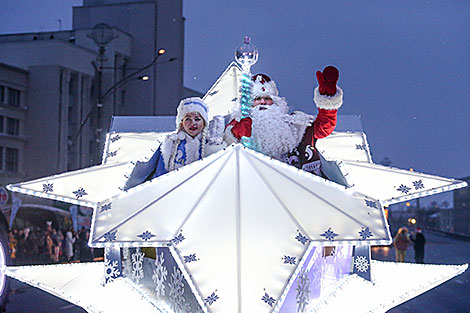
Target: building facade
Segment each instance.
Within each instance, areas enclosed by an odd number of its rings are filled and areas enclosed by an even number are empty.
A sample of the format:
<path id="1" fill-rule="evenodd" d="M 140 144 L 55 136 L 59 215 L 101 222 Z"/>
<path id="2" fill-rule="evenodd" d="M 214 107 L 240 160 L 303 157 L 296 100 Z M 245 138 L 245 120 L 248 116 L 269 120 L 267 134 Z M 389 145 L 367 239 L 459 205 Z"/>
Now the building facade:
<path id="1" fill-rule="evenodd" d="M 180 100 L 184 97 L 199 94 L 183 88 L 184 20 L 182 13 L 182 0 L 169 1 L 159 0 L 138 1 L 134 0 L 84 0 L 83 6 L 73 7 L 73 29 L 66 31 L 0 35 L 0 90 L 2 115 L 0 119 L 0 180 L 2 185 L 77 169 L 100 163 L 103 145 L 112 115 L 173 115 Z M 165 49 L 165 54 L 158 55 L 159 49 Z"/>

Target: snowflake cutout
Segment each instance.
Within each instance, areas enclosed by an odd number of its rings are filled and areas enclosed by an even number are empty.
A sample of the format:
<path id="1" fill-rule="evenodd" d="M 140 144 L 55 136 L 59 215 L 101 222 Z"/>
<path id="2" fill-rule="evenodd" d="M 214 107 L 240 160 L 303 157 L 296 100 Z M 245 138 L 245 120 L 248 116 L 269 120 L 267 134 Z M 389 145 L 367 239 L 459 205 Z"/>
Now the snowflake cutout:
<path id="1" fill-rule="evenodd" d="M 372 236 L 372 234 L 368 227 L 364 228 L 362 228 L 362 229 L 359 233 L 361 237 L 362 240 L 365 240 Z"/>
<path id="2" fill-rule="evenodd" d="M 183 296 L 184 292 L 184 286 L 183 277 L 181 271 L 174 267 L 173 268 L 173 272 L 170 277 L 169 288 L 169 294 L 171 301 L 171 307 L 173 311 L 178 312 L 183 310 L 184 306 L 185 300 Z"/>
<path id="3" fill-rule="evenodd" d="M 100 212 L 102 212 L 110 210 L 112 207 L 112 203 L 108 203 L 103 205 L 100 207 Z"/>
<path id="4" fill-rule="evenodd" d="M 307 236 L 302 235 L 299 231 L 298 234 L 295 238 L 296 239 L 304 245 L 310 240 L 306 237 Z"/>
<path id="5" fill-rule="evenodd" d="M 136 236 L 139 237 L 143 240 L 145 241 L 149 240 L 153 237 L 156 237 L 156 235 L 154 235 L 150 232 L 147 229 L 146 231 L 139 235 Z"/>
<path id="6" fill-rule="evenodd" d="M 164 262 L 164 260 L 163 251 L 155 260 L 155 269 L 154 267 L 152 278 L 154 282 L 156 295 L 158 297 L 162 296 L 161 297 L 165 296 L 165 287 L 164 282 L 166 281 L 167 275 L 168 274 L 167 269 L 163 266 Z"/>
<path id="7" fill-rule="evenodd" d="M 303 268 L 300 273 L 298 277 L 296 290 L 297 292 L 296 296 L 296 300 L 298 305 L 298 309 L 297 312 L 305 312 L 306 306 L 307 306 L 309 302 L 310 286 L 310 282 L 308 276 L 308 270 L 304 268 Z"/>
<path id="8" fill-rule="evenodd" d="M 132 270 L 132 276 L 133 280 L 139 283 L 142 278 L 144 277 L 143 264 L 144 253 L 141 252 L 140 248 L 136 248 L 135 252 L 131 254 Z"/>
<path id="9" fill-rule="evenodd" d="M 113 143 L 118 140 L 122 138 L 121 137 L 119 134 L 115 136 L 111 138 L 110 137 L 110 141 Z"/>
<path id="10" fill-rule="evenodd" d="M 79 189 L 75 191 L 72 193 L 76 195 L 77 200 L 81 197 L 82 197 L 86 195 L 88 195 L 86 191 L 85 192 L 84 188 L 80 187 L 81 188 L 77 188 Z"/>
<path id="11" fill-rule="evenodd" d="M 409 191 L 412 189 L 410 188 L 405 185 L 402 184 L 395 190 L 400 191 L 406 194 L 409 194 Z"/>
<path id="12" fill-rule="evenodd" d="M 188 263 L 198 261 L 197 257 L 196 259 L 196 254 L 191 254 L 187 256 L 182 257 L 184 258 L 184 263 Z"/>
<path id="13" fill-rule="evenodd" d="M 285 255 L 283 258 L 284 262 L 284 264 L 290 264 L 295 265 L 296 263 L 296 257 L 293 257 Z"/>
<path id="14" fill-rule="evenodd" d="M 369 268 L 369 263 L 366 257 L 364 256 L 356 256 L 354 260 L 354 265 L 356 268 L 358 272 L 367 272 Z"/>
<path id="15" fill-rule="evenodd" d="M 322 234 L 319 235 L 325 237 L 325 239 L 330 240 L 328 241 L 333 241 L 338 234 L 334 233 L 331 229 L 332 228 L 327 228 L 329 229 Z"/>
<path id="16" fill-rule="evenodd" d="M 214 90 L 214 91 L 209 93 L 210 96 L 212 96 L 218 93 L 220 91 L 218 90 Z"/>
<path id="17" fill-rule="evenodd" d="M 111 242 L 116 240 L 116 236 L 117 230 L 113 230 L 115 231 L 111 231 L 104 234 L 104 242 Z"/>
<path id="18" fill-rule="evenodd" d="M 218 295 L 215 293 L 217 290 L 214 292 L 209 296 L 204 299 L 204 302 L 208 305 L 212 305 L 215 301 L 219 299 Z"/>
<path id="19" fill-rule="evenodd" d="M 374 201 L 365 199 L 366 205 L 367 207 L 376 208 L 377 208 L 377 203 Z"/>
<path id="20" fill-rule="evenodd" d="M 364 151 L 366 150 L 366 146 L 365 144 L 361 144 L 360 146 L 360 144 L 356 144 L 356 150 L 364 150 Z"/>
<path id="21" fill-rule="evenodd" d="M 53 184 L 51 183 L 45 183 L 47 184 L 43 184 L 43 192 L 47 193 L 52 192 L 53 192 Z"/>
<path id="22" fill-rule="evenodd" d="M 177 245 L 182 242 L 185 238 L 182 234 L 181 232 L 180 234 L 179 234 L 174 238 L 170 241 L 175 245 Z"/>
<path id="23" fill-rule="evenodd" d="M 425 188 L 422 182 L 422 180 L 417 180 L 419 181 L 414 181 L 413 183 L 415 190 L 423 189 Z"/>
<path id="24" fill-rule="evenodd" d="M 117 150 L 115 151 L 109 152 L 107 153 L 107 157 L 115 157 L 117 154 Z"/>
<path id="25" fill-rule="evenodd" d="M 116 278 L 120 276 L 120 273 L 117 260 L 112 261 L 108 259 L 106 259 L 105 264 L 105 281 L 106 283 L 111 282 Z"/>
<path id="26" fill-rule="evenodd" d="M 263 301 L 268 304 L 268 305 L 272 307 L 274 305 L 275 301 L 275 299 L 271 297 L 265 292 L 265 295 L 260 299 Z"/>

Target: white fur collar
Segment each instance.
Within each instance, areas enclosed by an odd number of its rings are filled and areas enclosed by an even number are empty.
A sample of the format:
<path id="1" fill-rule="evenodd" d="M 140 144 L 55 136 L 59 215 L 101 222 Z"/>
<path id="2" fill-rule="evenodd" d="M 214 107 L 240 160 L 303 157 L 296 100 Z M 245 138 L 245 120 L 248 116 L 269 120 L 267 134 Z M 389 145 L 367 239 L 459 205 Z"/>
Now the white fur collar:
<path id="1" fill-rule="evenodd" d="M 179 130 L 168 135 L 163 141 L 161 145 L 161 151 L 165 166 L 165 168 L 168 172 L 169 168 L 169 160 L 175 144 L 179 144 L 182 140 L 186 139 L 185 149 L 186 155 L 186 160 L 185 164 L 191 163 L 199 159 L 200 145 L 202 133 L 193 138 L 189 135 L 183 130 Z M 178 163 L 175 163 L 175 169 L 180 167 L 184 165 Z M 177 158 L 182 156 L 176 156 Z"/>

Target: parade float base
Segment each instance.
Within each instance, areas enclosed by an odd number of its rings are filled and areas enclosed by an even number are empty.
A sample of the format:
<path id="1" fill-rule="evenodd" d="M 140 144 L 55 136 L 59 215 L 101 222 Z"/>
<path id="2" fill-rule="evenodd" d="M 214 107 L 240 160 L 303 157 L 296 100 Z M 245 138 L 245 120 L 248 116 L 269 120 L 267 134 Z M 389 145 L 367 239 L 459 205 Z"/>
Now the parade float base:
<path id="1" fill-rule="evenodd" d="M 419 264 L 387 262 L 371 260 L 371 281 L 365 280 L 354 274 L 346 276 L 327 287 L 319 298 L 310 300 L 305 312 L 385 312 L 392 308 L 429 290 L 462 273 L 468 268 L 468 264 L 458 265 L 441 265 Z M 127 278 L 119 278 L 105 285 L 103 278 L 104 264 L 100 262 L 54 265 L 45 265 L 10 267 L 3 269 L 6 275 L 41 289 L 83 308 L 89 312 L 115 313 L 122 312 L 173 312 L 170 308 L 162 306 L 154 301 L 137 285 Z"/>

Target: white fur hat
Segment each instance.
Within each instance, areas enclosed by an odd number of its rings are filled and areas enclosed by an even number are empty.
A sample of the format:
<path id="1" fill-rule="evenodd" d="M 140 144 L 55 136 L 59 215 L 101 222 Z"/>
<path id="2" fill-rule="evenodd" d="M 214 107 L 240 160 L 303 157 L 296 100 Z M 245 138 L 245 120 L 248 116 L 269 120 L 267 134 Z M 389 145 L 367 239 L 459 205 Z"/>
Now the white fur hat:
<path id="1" fill-rule="evenodd" d="M 278 90 L 276 85 L 275 82 L 270 79 L 270 77 L 264 74 L 257 74 L 252 77 L 253 82 L 252 95 L 253 98 L 259 97 L 270 96 L 270 97 L 274 96 L 278 96 Z"/>
<path id="2" fill-rule="evenodd" d="M 179 105 L 177 109 L 176 124 L 176 128 L 179 130 L 181 126 L 181 123 L 186 114 L 193 112 L 199 113 L 204 120 L 205 124 L 205 127 L 208 127 L 208 108 L 201 98 L 194 97 L 192 98 L 188 98 L 181 100 Z"/>

